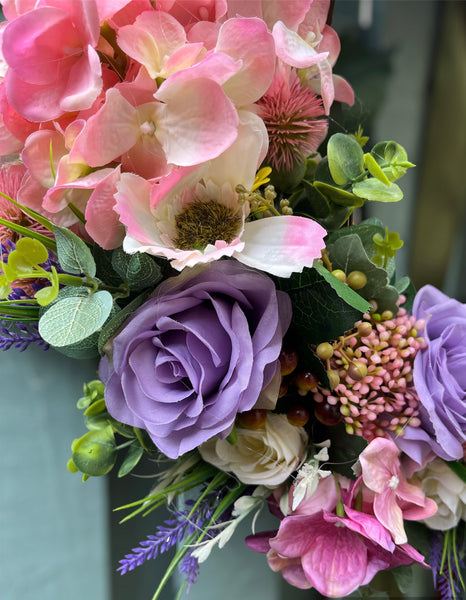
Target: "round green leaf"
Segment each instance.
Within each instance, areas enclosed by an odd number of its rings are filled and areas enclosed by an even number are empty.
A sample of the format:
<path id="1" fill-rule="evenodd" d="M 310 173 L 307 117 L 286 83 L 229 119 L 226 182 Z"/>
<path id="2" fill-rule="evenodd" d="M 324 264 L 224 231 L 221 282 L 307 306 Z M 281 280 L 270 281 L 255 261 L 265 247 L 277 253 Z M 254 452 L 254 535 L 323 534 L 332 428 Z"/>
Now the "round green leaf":
<path id="1" fill-rule="evenodd" d="M 340 185 L 344 185 L 357 179 L 363 171 L 364 167 L 364 154 L 362 148 L 355 139 L 345 134 L 337 133 L 330 137 L 327 147 L 327 154 L 329 167 L 332 177 L 336 184 Z"/>
<path id="2" fill-rule="evenodd" d="M 42 243 L 37 240 L 29 238 L 21 238 L 16 243 L 16 253 L 21 255 L 26 262 L 30 265 L 37 265 L 46 262 L 48 258 L 48 252 L 46 247 Z"/>
<path id="3" fill-rule="evenodd" d="M 54 347 L 62 347 L 71 345 L 81 341 L 94 333 L 105 323 L 112 309 L 113 301 L 111 294 L 106 291 L 99 291 L 88 297 L 74 297 L 66 298 L 55 303 L 44 313 L 39 322 L 39 332 L 42 338 Z"/>
<path id="4" fill-rule="evenodd" d="M 355 195 L 368 200 L 386 202 L 395 202 L 401 200 L 403 197 L 403 193 L 397 184 L 393 183 L 390 186 L 386 185 L 377 179 L 370 178 L 354 184 L 352 190 Z"/>

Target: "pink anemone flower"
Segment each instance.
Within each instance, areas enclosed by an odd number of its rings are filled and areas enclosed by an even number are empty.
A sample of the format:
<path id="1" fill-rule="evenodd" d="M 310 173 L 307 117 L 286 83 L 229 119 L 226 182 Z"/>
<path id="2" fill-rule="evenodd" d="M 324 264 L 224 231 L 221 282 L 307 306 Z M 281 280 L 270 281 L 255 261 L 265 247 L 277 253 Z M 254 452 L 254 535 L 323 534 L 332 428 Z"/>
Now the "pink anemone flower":
<path id="1" fill-rule="evenodd" d="M 278 276 L 289 277 L 292 272 L 301 271 L 306 266 L 311 266 L 315 258 L 320 257 L 326 230 L 312 219 L 290 216 L 279 216 L 248 222 L 249 207 L 247 202 L 241 202 L 235 187 L 242 184 L 247 190 L 252 188 L 256 167 L 264 156 L 267 136 L 264 125 L 259 117 L 246 111 L 242 114 L 243 122 L 238 131 L 238 141 L 221 156 L 198 167 L 179 168 L 155 182 L 145 180 L 135 174 L 123 173 L 117 186 L 115 209 L 127 230 L 122 246 L 127 253 L 144 252 L 169 259 L 173 267 L 179 270 L 226 256 L 237 258 L 242 263 Z"/>

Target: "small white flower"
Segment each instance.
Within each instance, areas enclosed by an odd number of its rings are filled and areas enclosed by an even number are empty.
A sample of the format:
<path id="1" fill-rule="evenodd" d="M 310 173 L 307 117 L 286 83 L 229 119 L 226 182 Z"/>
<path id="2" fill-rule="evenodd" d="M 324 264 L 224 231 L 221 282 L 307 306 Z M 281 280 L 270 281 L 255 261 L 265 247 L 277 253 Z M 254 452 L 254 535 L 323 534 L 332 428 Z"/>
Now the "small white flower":
<path id="1" fill-rule="evenodd" d="M 293 489 L 293 494 L 292 511 L 294 511 L 303 500 L 308 500 L 317 489 L 319 478 L 325 478 L 331 475 L 331 471 L 325 470 L 319 468 L 319 461 L 327 461 L 329 458 L 327 447 L 323 447 L 312 459 L 303 464 L 298 472 L 295 485 Z"/>
<path id="2" fill-rule="evenodd" d="M 237 428 L 237 442 L 234 446 L 226 440 L 213 438 L 200 446 L 199 451 L 204 460 L 224 471 L 233 473 L 242 483 L 251 484 L 259 484 L 269 487 L 276 487 L 285 481 L 298 466 L 304 454 L 307 442 L 307 434 L 303 428 L 294 426 L 289 423 L 286 416 L 281 414 L 268 413 L 264 426 L 257 429 Z"/>
<path id="3" fill-rule="evenodd" d="M 415 474 L 422 480 L 423 490 L 426 495 L 437 503 L 438 509 L 434 515 L 424 520 L 424 523 L 430 528 L 444 531 L 452 528 L 456 526 L 460 520 L 466 520 L 466 485 L 450 468 L 442 459 L 436 458 L 431 462 L 421 471 Z"/>

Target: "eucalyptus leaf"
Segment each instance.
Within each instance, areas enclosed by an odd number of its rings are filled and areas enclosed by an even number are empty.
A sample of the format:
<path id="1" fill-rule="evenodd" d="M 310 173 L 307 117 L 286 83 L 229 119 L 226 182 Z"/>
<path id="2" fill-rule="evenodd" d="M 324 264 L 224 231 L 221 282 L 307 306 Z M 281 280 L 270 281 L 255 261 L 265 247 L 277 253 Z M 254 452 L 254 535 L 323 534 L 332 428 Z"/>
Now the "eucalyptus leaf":
<path id="1" fill-rule="evenodd" d="M 94 277 L 96 273 L 96 266 L 90 250 L 85 242 L 78 236 L 68 229 L 54 225 L 53 229 L 57 245 L 57 253 L 59 262 L 64 271 L 74 274 L 86 274 L 91 277 Z"/>
<path id="2" fill-rule="evenodd" d="M 133 442 L 129 447 L 127 454 L 122 463 L 119 469 L 118 473 L 118 477 L 122 477 L 130 473 L 139 462 L 144 453 L 144 449 L 142 447 L 138 442 Z"/>
<path id="3" fill-rule="evenodd" d="M 327 147 L 327 155 L 330 172 L 335 183 L 339 185 L 345 185 L 356 180 L 363 172 L 364 168 L 364 154 L 362 148 L 356 140 L 348 135 L 341 133 L 336 133 L 330 137 Z"/>
<path id="4" fill-rule="evenodd" d="M 143 253 L 127 254 L 122 248 L 118 248 L 113 251 L 112 258 L 112 264 L 113 268 L 128 284 L 130 288 L 135 291 L 141 291 L 146 288 L 153 287 L 159 282 L 162 277 L 161 269 L 151 256 Z"/>
<path id="5" fill-rule="evenodd" d="M 315 181 L 314 186 L 322 196 L 338 205 L 348 207 L 352 207 L 354 208 L 364 206 L 365 200 L 347 191 L 333 185 L 330 185 L 323 182 Z"/>
<path id="6" fill-rule="evenodd" d="M 386 202 L 397 202 L 403 198 L 403 193 L 400 187 L 396 183 L 391 183 L 389 186 L 377 179 L 371 178 L 354 184 L 352 190 L 355 195 L 368 200 Z"/>
<path id="7" fill-rule="evenodd" d="M 88 297 L 69 297 L 54 303 L 42 316 L 39 322 L 39 332 L 42 338 L 54 347 L 62 347 L 77 343 L 91 335 L 103 326 L 112 309 L 113 301 L 111 294 L 106 291 L 99 291 Z"/>
<path id="8" fill-rule="evenodd" d="M 276 285 L 290 296 L 293 307 L 293 326 L 306 340 L 308 344 L 314 344 L 335 339 L 353 327 L 355 322 L 361 319 L 362 315 L 369 309 L 370 304 L 331 274 L 316 261 L 315 268 L 305 268 L 302 273 L 295 273 L 289 279 L 279 278 Z"/>

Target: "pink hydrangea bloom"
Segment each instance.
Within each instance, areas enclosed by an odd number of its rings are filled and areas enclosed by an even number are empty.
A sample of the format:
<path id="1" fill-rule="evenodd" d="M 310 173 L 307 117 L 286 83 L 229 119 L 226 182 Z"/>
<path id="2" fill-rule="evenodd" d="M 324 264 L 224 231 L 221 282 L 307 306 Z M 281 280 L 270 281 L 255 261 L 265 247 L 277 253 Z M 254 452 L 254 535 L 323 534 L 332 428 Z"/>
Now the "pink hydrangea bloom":
<path id="1" fill-rule="evenodd" d="M 91 106 L 102 88 L 101 64 L 96 49 L 99 38 L 99 17 L 95 0 L 49 0 L 41 2 L 40 6 L 19 16 L 9 23 L 4 32 L 3 52 L 9 67 L 5 80 L 8 99 L 13 108 L 24 118 L 34 122 L 46 121 L 60 117 L 64 113 L 84 109 Z"/>

